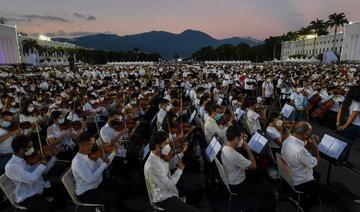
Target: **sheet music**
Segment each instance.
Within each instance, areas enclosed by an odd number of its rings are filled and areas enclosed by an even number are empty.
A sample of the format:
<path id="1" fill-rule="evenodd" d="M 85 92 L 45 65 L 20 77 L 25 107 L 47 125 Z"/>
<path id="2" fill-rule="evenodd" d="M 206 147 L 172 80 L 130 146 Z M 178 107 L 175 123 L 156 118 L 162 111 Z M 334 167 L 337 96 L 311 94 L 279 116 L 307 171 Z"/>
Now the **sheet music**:
<path id="1" fill-rule="evenodd" d="M 347 145 L 348 144 L 338 139 L 333 137 L 326 134 L 325 134 L 319 145 L 319 151 L 332 158 L 337 159 L 338 159 L 346 147 Z"/>
<path id="2" fill-rule="evenodd" d="M 285 104 L 281 111 L 281 113 L 284 117 L 289 118 L 291 114 L 294 110 L 294 107 L 290 105 L 286 104 Z"/>
<path id="3" fill-rule="evenodd" d="M 249 142 L 249 146 L 251 150 L 259 154 L 260 154 L 266 144 L 267 144 L 268 140 L 263 136 L 260 133 L 256 132 L 251 138 Z"/>
<path id="4" fill-rule="evenodd" d="M 237 108 L 235 112 L 235 113 L 237 116 L 236 115 L 236 120 L 239 121 L 245 112 L 245 110 L 244 112 L 241 108 Z"/>
<path id="5" fill-rule="evenodd" d="M 221 145 L 218 141 L 216 137 L 213 137 L 210 143 L 206 149 L 206 154 L 208 158 L 208 159 L 211 163 L 215 158 L 218 153 L 221 149 L 222 146 Z"/>
<path id="6" fill-rule="evenodd" d="M 196 110 L 194 110 L 191 115 L 188 121 L 189 125 L 194 119 L 196 114 Z"/>
<path id="7" fill-rule="evenodd" d="M 150 151 L 149 146 L 149 144 L 147 144 L 144 148 L 143 152 L 143 156 L 142 159 L 144 160 L 147 155 L 148 155 Z"/>

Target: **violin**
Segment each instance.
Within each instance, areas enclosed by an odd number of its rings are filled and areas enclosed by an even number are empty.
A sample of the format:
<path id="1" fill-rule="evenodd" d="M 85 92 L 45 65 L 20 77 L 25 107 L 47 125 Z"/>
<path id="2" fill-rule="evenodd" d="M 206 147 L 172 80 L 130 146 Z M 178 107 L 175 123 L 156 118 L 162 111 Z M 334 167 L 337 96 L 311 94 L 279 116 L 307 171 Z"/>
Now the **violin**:
<path id="1" fill-rule="evenodd" d="M 54 154 L 54 148 L 49 146 L 42 146 L 43 156 L 42 155 L 40 151 L 35 151 L 32 155 L 28 156 L 25 156 L 25 160 L 29 165 L 33 165 L 41 161 L 44 157 L 48 159 Z"/>
<path id="2" fill-rule="evenodd" d="M 96 161 L 104 155 L 104 154 L 113 152 L 115 150 L 115 146 L 113 145 L 105 145 L 104 144 L 103 149 L 98 146 L 99 145 L 95 145 L 92 147 L 92 151 L 88 156 L 89 158 L 95 161 Z"/>
<path id="3" fill-rule="evenodd" d="M 28 121 L 24 122 L 23 122 L 19 124 L 20 128 L 23 129 L 28 129 L 32 127 L 32 124 Z"/>

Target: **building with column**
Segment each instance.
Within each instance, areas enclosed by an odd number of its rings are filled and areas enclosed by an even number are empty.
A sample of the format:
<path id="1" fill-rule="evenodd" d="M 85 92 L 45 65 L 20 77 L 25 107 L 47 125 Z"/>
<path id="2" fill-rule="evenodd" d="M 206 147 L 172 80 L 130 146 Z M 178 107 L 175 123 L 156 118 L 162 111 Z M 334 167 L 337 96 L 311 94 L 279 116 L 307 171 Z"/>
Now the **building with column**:
<path id="1" fill-rule="evenodd" d="M 25 64 L 29 64 L 37 66 L 46 65 L 67 65 L 69 56 L 67 50 L 71 49 L 76 48 L 76 45 L 72 44 L 53 41 L 48 37 L 42 35 L 38 37 L 34 37 L 19 35 L 15 26 L 0 24 L 0 65 L 4 64 L 7 65 L 24 63 Z M 23 48 L 27 41 L 31 41 L 32 45 L 28 45 L 27 48 Z"/>
<path id="2" fill-rule="evenodd" d="M 330 34 L 322 36 L 309 35 L 295 41 L 288 41 L 282 43 L 281 54 L 281 60 L 285 60 L 291 56 L 302 55 L 306 55 L 307 57 L 316 56 L 328 51 L 332 51 L 334 39 L 334 34 Z M 344 31 L 336 34 L 335 39 L 335 50 L 340 56 L 340 61 L 360 61 L 360 22 L 355 23 L 351 23 L 344 26 Z"/>
<path id="3" fill-rule="evenodd" d="M 17 64 L 21 62 L 21 61 L 18 42 L 17 35 L 17 31 L 16 26 L 2 25 L 0 23 L 0 64 Z"/>

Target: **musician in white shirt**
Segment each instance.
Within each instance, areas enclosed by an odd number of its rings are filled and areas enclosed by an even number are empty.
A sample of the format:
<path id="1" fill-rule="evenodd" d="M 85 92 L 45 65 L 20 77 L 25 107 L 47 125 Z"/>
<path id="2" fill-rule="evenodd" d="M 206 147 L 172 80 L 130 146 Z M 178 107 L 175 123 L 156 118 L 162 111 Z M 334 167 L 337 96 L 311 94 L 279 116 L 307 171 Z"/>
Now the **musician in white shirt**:
<path id="1" fill-rule="evenodd" d="M 317 144 L 318 140 L 317 136 L 312 136 L 312 128 L 310 124 L 301 120 L 293 127 L 291 135 L 283 143 L 281 151 L 282 156 L 291 166 L 293 174 L 292 178 L 295 189 L 308 194 L 315 198 L 320 197 L 324 202 L 324 200 L 328 201 L 335 206 L 341 211 L 356 211 L 351 209 L 354 204 L 352 201 L 347 200 L 342 194 L 337 191 L 322 184 L 314 179 L 313 170 L 318 164 L 319 160 L 319 152 Z"/>
<path id="2" fill-rule="evenodd" d="M 81 201 L 85 203 L 98 204 L 104 204 L 106 208 L 106 211 L 110 211 L 111 206 L 113 206 L 119 211 L 136 211 L 129 208 L 121 202 L 123 198 L 121 192 L 131 193 L 130 186 L 135 190 L 139 189 L 136 185 L 128 185 L 130 188 L 125 188 L 119 181 L 110 179 L 103 179 L 103 173 L 110 164 L 113 158 L 111 154 L 108 159 L 105 155 L 95 160 L 89 158 L 89 153 L 90 155 L 95 144 L 95 137 L 89 132 L 85 132 L 80 135 L 78 142 L 79 144 L 79 151 L 72 161 L 71 168 L 75 181 L 75 192 L 79 199 Z"/>
<path id="3" fill-rule="evenodd" d="M 168 135 L 164 131 L 160 131 L 155 134 L 151 139 L 150 148 L 151 152 L 145 164 L 144 169 L 145 180 L 147 181 L 148 185 L 148 192 L 150 192 L 152 197 L 151 201 L 160 207 L 167 211 L 178 212 L 188 212 L 197 211 L 196 209 L 189 205 L 183 202 L 179 198 L 179 192 L 176 186 L 182 174 L 185 167 L 181 161 L 178 162 L 176 171 L 172 174 L 170 173 L 169 166 L 169 162 L 164 158 L 169 155 L 171 151 L 170 141 L 168 139 Z"/>
<path id="4" fill-rule="evenodd" d="M 227 127 L 232 125 L 232 119 L 225 125 L 227 126 L 220 127 L 217 123 L 221 118 L 223 113 L 222 108 L 221 106 L 217 105 L 213 105 L 211 109 L 210 117 L 209 115 L 207 119 L 206 119 L 204 128 L 206 141 L 207 141 L 208 144 L 216 133 L 219 137 L 221 142 L 224 143 L 225 143 L 226 139 L 226 133 Z"/>
<path id="5" fill-rule="evenodd" d="M 28 164 L 25 160 L 26 156 L 31 156 L 34 152 L 33 143 L 29 137 L 21 135 L 14 139 L 11 146 L 12 146 L 14 153 L 12 157 L 5 167 L 5 174 L 11 179 L 15 185 L 14 195 L 15 193 L 15 202 L 23 206 L 32 211 L 53 211 L 54 206 L 61 208 L 66 207 L 66 203 L 68 196 L 65 190 L 62 186 L 44 180 L 43 175 L 47 174 L 54 165 L 56 161 L 55 156 L 59 153 L 55 149 L 54 154 L 49 161 L 45 157 L 39 162 L 33 165 Z M 54 197 L 53 202 L 49 202 L 45 197 Z"/>
<path id="6" fill-rule="evenodd" d="M 246 198 L 260 198 L 263 204 L 260 211 L 276 211 L 275 197 L 275 193 L 272 188 L 266 185 L 257 184 L 246 181 L 246 177 L 245 170 L 252 170 L 256 169 L 256 162 L 254 156 L 251 151 L 249 146 L 246 142 L 247 138 L 246 134 L 243 134 L 240 128 L 235 126 L 230 126 L 227 130 L 226 134 L 227 138 L 227 142 L 222 149 L 221 154 L 221 158 L 224 169 L 231 191 L 237 194 L 241 197 Z M 236 150 L 242 147 L 246 152 L 249 158 L 249 160 Z"/>
<path id="7" fill-rule="evenodd" d="M 13 122 L 14 118 L 14 114 L 8 111 L 3 111 L 2 113 L 1 111 L 0 122 L 0 174 L 3 174 L 5 170 L 5 166 L 12 156 L 13 151 L 11 147 L 11 145 L 13 140 L 16 135 L 20 134 L 21 130 L 17 128 L 13 130 L 9 129 Z"/>

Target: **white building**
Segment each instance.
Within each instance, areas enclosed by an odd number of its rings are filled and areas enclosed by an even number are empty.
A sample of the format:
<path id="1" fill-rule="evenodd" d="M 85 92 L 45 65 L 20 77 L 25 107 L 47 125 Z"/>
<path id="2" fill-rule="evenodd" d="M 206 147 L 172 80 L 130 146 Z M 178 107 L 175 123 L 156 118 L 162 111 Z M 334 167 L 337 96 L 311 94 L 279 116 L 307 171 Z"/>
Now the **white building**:
<path id="1" fill-rule="evenodd" d="M 0 25 L 0 64 L 17 64 L 21 62 L 18 44 L 17 33 L 16 26 Z"/>
<path id="2" fill-rule="evenodd" d="M 319 36 L 317 37 L 309 35 L 302 39 L 294 41 L 283 42 L 281 50 L 281 60 L 285 60 L 291 56 L 298 55 L 305 55 L 309 57 L 318 55 L 323 53 L 327 51 L 332 51 L 334 38 L 334 34 L 328 34 L 330 35 Z M 335 52 L 339 53 L 342 61 L 349 60 L 360 61 L 360 22 L 348 24 L 344 26 L 344 32 L 340 32 L 336 34 L 335 43 Z"/>
<path id="3" fill-rule="evenodd" d="M 25 40 L 32 39 L 36 41 L 39 46 L 50 48 L 50 47 L 66 49 L 64 48 L 76 48 L 76 45 L 72 44 L 53 41 L 49 37 L 41 36 L 38 38 L 31 37 L 18 35 L 17 31 L 15 26 L 11 26 L 0 24 L 0 64 L 16 64 L 23 63 L 35 65 L 65 65 L 69 63 L 68 60 L 69 55 L 65 52 L 57 52 L 50 54 L 49 52 L 41 53 L 34 47 L 33 51 L 23 52 L 23 45 Z"/>
<path id="4" fill-rule="evenodd" d="M 29 50 L 28 52 L 24 52 L 24 47 L 23 49 L 24 41 L 30 39 L 36 40 L 39 45 L 42 46 L 58 48 L 74 48 L 77 46 L 74 44 L 65 43 L 53 41 L 52 42 L 51 38 L 44 36 L 39 36 L 39 38 L 24 36 L 19 35 L 18 38 L 19 42 L 21 59 L 22 63 L 37 65 L 66 65 L 69 63 L 68 60 L 69 56 L 66 52 L 60 53 L 55 52 L 55 53 L 50 54 L 46 52 L 40 54 L 36 48 L 32 50 L 34 51 Z"/>

